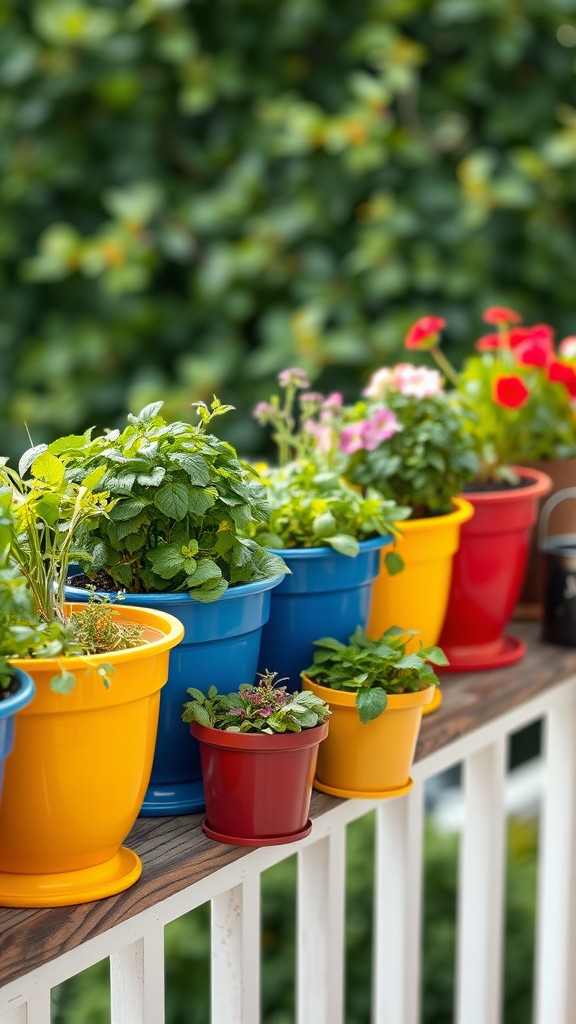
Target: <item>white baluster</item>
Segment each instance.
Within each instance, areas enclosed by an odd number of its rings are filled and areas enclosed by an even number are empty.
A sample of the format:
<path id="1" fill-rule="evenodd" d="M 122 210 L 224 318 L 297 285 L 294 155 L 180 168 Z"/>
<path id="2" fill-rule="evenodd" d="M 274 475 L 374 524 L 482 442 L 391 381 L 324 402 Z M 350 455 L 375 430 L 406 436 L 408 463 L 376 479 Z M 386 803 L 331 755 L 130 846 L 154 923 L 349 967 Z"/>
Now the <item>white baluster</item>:
<path id="1" fill-rule="evenodd" d="M 539 1024 L 573 1024 L 575 1019 L 574 986 L 576 939 L 574 932 L 576 848 L 576 692 L 573 688 L 561 702 L 555 701 L 545 720 L 544 735 L 545 767 L 544 801 L 540 831 L 535 1010 L 535 1021 Z"/>
<path id="2" fill-rule="evenodd" d="M 256 873 L 244 882 L 213 898 L 211 931 L 212 959 L 211 984 L 212 1024 L 258 1024 L 260 1017 L 260 877 Z"/>
<path id="3" fill-rule="evenodd" d="M 114 953 L 110 957 L 111 1007 L 111 1024 L 163 1024 L 165 1015 L 164 1006 L 164 939 L 163 928 L 159 927 L 154 931 Z"/>
<path id="4" fill-rule="evenodd" d="M 501 1018 L 506 816 L 505 809 L 506 741 L 504 735 L 490 745 L 467 757 L 464 764 L 464 817 L 459 866 L 456 1007 L 456 1024 L 498 1024 Z"/>
<path id="5" fill-rule="evenodd" d="M 342 1024 L 344 993 L 344 917 L 345 895 L 345 842 L 346 830 L 343 824 L 327 836 L 300 849 L 298 855 L 297 936 L 297 1024 Z"/>
<path id="6" fill-rule="evenodd" d="M 422 865 L 424 790 L 422 783 L 416 783 L 412 791 L 404 797 L 382 801 L 377 810 L 375 882 L 374 901 L 373 1018 L 374 1024 L 416 1024 L 419 1012 L 421 931 Z"/>

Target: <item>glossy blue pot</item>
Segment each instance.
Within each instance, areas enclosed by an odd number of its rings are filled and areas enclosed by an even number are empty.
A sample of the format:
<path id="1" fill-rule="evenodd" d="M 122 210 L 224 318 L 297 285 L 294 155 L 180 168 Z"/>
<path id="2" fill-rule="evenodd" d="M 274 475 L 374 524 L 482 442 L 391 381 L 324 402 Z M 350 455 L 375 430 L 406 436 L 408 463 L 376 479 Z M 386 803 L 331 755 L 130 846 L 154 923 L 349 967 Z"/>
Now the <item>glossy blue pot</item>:
<path id="1" fill-rule="evenodd" d="M 0 796 L 1 798 L 4 768 L 4 762 L 14 747 L 15 728 L 15 718 L 18 712 L 33 700 L 35 693 L 35 686 L 30 676 L 19 669 L 15 669 L 15 674 L 20 683 L 19 689 L 0 702 Z"/>
<path id="2" fill-rule="evenodd" d="M 262 630 L 270 612 L 270 594 L 283 577 L 279 576 L 272 579 L 231 587 L 213 603 L 204 603 L 191 599 L 186 593 L 126 594 L 125 603 L 169 612 L 181 621 L 185 628 L 184 638 L 170 653 L 168 682 L 161 691 L 158 731 L 150 783 L 140 813 L 143 817 L 191 813 L 205 808 L 198 742 L 191 737 L 189 726 L 181 721 L 183 703 L 189 699 L 187 688 L 193 686 L 205 692 L 214 683 L 222 693 L 236 690 L 241 683 L 253 683 L 256 673 Z M 87 600 L 87 590 L 68 586 L 65 595 L 72 600 Z"/>
<path id="3" fill-rule="evenodd" d="M 288 677 L 290 689 L 301 688 L 300 672 L 312 663 L 314 651 L 313 641 L 329 635 L 345 643 L 358 625 L 366 629 L 370 607 L 372 584 L 379 571 L 381 549 L 392 542 L 392 534 L 360 542 L 360 551 L 356 557 L 345 556 L 328 547 L 276 550 L 291 571 L 291 575 L 286 575 L 272 595 L 269 619 L 263 629 L 258 671 L 262 672 L 266 669 L 278 672 L 280 677 Z"/>

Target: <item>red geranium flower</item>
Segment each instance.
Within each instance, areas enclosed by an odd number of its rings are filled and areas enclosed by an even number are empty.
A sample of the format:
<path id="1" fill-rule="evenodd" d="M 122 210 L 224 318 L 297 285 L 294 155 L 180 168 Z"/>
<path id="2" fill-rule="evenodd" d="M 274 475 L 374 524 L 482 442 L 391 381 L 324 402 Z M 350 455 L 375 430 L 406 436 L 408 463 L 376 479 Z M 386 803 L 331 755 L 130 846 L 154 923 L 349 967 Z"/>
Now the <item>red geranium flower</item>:
<path id="1" fill-rule="evenodd" d="M 509 344 L 513 348 L 527 341 L 541 341 L 550 345 L 552 344 L 553 336 L 553 328 L 546 324 L 539 324 L 527 327 L 512 328 L 509 333 Z"/>
<path id="2" fill-rule="evenodd" d="M 493 306 L 486 309 L 483 314 L 484 321 L 490 324 L 500 324 L 504 323 L 508 324 L 521 322 L 521 316 L 515 311 L 506 307 Z"/>
<path id="3" fill-rule="evenodd" d="M 498 334 L 492 333 L 490 334 L 484 335 L 475 342 L 475 349 L 479 352 L 491 351 L 500 347 L 500 338 Z"/>
<path id="4" fill-rule="evenodd" d="M 420 349 L 422 350 L 434 347 L 436 343 L 438 333 L 446 326 L 446 321 L 440 317 L 432 316 L 426 316 L 420 318 L 410 329 L 405 339 L 405 345 L 407 349 Z"/>
<path id="5" fill-rule="evenodd" d="M 529 392 L 526 386 L 521 378 L 517 376 L 502 376 L 495 380 L 493 388 L 493 397 L 496 402 L 505 407 L 514 409 L 518 408 L 524 404 L 528 398 Z"/>
<path id="6" fill-rule="evenodd" d="M 514 353 L 516 358 L 520 364 L 530 366 L 543 367 L 547 366 L 553 356 L 553 349 L 550 341 L 536 338 L 531 338 L 514 347 Z"/>
<path id="7" fill-rule="evenodd" d="M 573 367 L 557 361 L 552 361 L 548 367 L 548 376 L 549 380 L 563 383 L 567 385 L 573 384 L 576 380 L 576 372 Z"/>

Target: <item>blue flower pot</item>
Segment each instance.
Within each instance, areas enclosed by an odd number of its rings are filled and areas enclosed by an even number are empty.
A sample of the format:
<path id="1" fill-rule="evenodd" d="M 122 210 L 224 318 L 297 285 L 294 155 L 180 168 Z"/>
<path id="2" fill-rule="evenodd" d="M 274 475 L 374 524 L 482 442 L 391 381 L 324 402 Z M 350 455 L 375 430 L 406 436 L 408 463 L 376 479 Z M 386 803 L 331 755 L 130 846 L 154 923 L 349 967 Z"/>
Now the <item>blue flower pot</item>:
<path id="1" fill-rule="evenodd" d="M 189 726 L 181 721 L 183 704 L 189 699 L 187 688 L 193 686 L 205 692 L 214 683 L 222 693 L 233 691 L 242 683 L 253 683 L 256 673 L 262 630 L 270 611 L 270 593 L 283 577 L 279 576 L 272 579 L 231 587 L 213 603 L 204 603 L 191 599 L 186 593 L 126 594 L 125 603 L 169 612 L 181 621 L 185 628 L 184 638 L 170 653 L 168 682 L 161 691 L 158 731 L 150 783 L 140 812 L 140 816 L 157 816 L 189 813 L 204 809 L 204 796 L 198 742 L 191 737 Z M 86 600 L 88 595 L 84 589 L 67 586 L 66 597 L 72 600 Z"/>
<path id="2" fill-rule="evenodd" d="M 269 619 L 263 629 L 258 671 L 277 671 L 280 677 L 288 677 L 290 689 L 301 689 L 300 672 L 312 663 L 314 651 L 313 641 L 329 635 L 345 643 L 358 625 L 366 629 L 370 607 L 372 585 L 379 571 L 381 549 L 392 542 L 392 535 L 388 535 L 360 542 L 360 551 L 356 557 L 345 556 L 328 547 L 274 550 L 284 559 L 292 574 L 286 575 L 272 595 Z"/>
<path id="3" fill-rule="evenodd" d="M 23 708 L 32 701 L 35 694 L 35 686 L 30 676 L 19 669 L 15 669 L 15 674 L 20 681 L 20 689 L 0 702 L 0 798 L 1 796 L 4 770 L 4 762 L 13 749 L 15 732 L 15 716 Z"/>

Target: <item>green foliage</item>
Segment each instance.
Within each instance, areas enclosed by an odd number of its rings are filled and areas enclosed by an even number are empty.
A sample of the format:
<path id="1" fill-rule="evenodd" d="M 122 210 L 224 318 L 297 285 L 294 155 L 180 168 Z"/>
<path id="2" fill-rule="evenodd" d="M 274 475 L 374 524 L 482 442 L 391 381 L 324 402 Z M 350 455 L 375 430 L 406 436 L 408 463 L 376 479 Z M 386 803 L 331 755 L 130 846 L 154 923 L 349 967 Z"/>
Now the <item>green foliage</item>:
<path id="1" fill-rule="evenodd" d="M 4 452 L 23 450 L 26 422 L 35 441 L 120 422 L 127 404 L 134 412 L 155 397 L 165 398 L 170 419 L 185 418 L 191 397 L 225 394 L 243 414 L 267 391 L 269 374 L 296 361 L 326 386 L 355 391 L 366 370 L 397 355 L 409 321 L 434 307 L 452 324 L 448 343 L 458 358 L 471 347 L 480 310 L 486 301 L 507 302 L 537 322 L 553 316 L 561 335 L 574 331 L 573 293 L 576 129 L 570 98 L 573 84 L 573 31 L 568 0 L 393 0 L 336 0 L 284 0 L 280 10 L 263 0 L 240 0 L 233 4 L 185 0 L 35 0 L 28 4 L 3 4 L 0 39 L 0 122 L 4 143 L 0 157 L 0 286 L 2 290 L 0 404 Z M 239 450 L 256 451 L 260 436 L 246 414 L 228 428 Z"/>
<path id="2" fill-rule="evenodd" d="M 442 666 L 447 665 L 448 661 L 443 651 L 435 646 L 424 647 L 420 641 L 419 653 L 408 653 L 406 649 L 418 632 L 394 627 L 385 631 L 380 639 L 372 640 L 367 638 L 359 626 L 346 645 L 329 636 L 316 641 L 313 665 L 304 670 L 304 674 L 321 687 L 356 693 L 356 705 L 361 722 L 366 724 L 378 717 L 387 707 L 388 695 L 421 691 L 440 681 L 430 665 Z"/>
<path id="3" fill-rule="evenodd" d="M 182 718 L 185 723 L 194 721 L 203 726 L 236 733 L 265 733 L 269 734 L 291 732 L 297 733 L 305 729 L 313 728 L 327 720 L 331 713 L 327 703 L 310 692 L 287 692 L 285 687 L 278 686 L 277 673 L 266 670 L 255 684 L 242 684 L 236 693 L 219 694 L 216 687 L 211 686 L 206 694 L 195 688 L 189 688 L 187 692 L 193 700 L 185 703 Z"/>
<path id="4" fill-rule="evenodd" d="M 452 501 L 475 476 L 478 466 L 470 420 L 461 401 L 446 392 L 424 397 L 408 395 L 392 389 L 386 393 L 385 406 L 395 414 L 402 428 L 372 450 L 360 450 L 352 455 L 347 475 L 351 481 L 363 487 L 373 486 L 388 499 L 409 507 L 413 518 L 452 512 Z M 356 403 L 351 420 L 369 417 L 379 406 L 370 400 Z"/>
<path id="5" fill-rule="evenodd" d="M 271 515 L 267 525 L 250 524 L 250 534 L 261 544 L 277 549 L 305 548 L 328 546 L 342 554 L 353 557 L 359 553 L 359 541 L 379 536 L 394 535 L 398 532 L 396 522 L 406 517 L 408 510 L 397 506 L 394 501 L 384 500 L 378 492 L 370 489 L 364 494 L 347 484 L 337 472 L 322 469 L 315 460 L 294 461 L 275 469 L 266 469 L 263 474 Z"/>
<path id="6" fill-rule="evenodd" d="M 51 452 L 57 452 L 65 464 L 68 479 L 81 480 L 87 473 L 100 472 L 103 486 L 115 501 L 109 515 L 89 525 L 83 536 L 85 555 L 79 559 L 88 575 L 104 569 L 117 586 L 132 593 L 187 590 L 192 598 L 206 602 L 215 601 L 230 585 L 272 578 L 286 570 L 283 561 L 240 533 L 252 522 L 266 523 L 269 515 L 264 489 L 255 470 L 239 460 L 235 448 L 205 431 L 212 418 L 229 410 L 214 398 L 210 410 L 200 404 L 200 422 L 196 426 L 183 422 L 167 423 L 160 414 L 161 402 L 146 407 L 136 416 L 130 414 L 124 431 L 114 430 L 92 439 L 90 431 L 60 439 L 49 446 Z"/>

